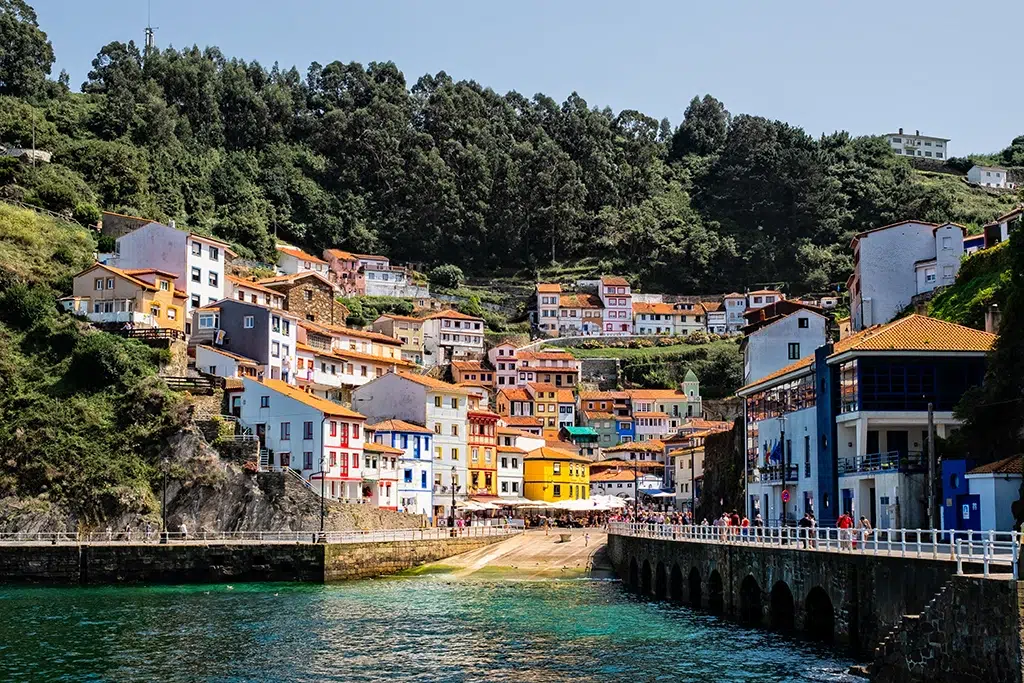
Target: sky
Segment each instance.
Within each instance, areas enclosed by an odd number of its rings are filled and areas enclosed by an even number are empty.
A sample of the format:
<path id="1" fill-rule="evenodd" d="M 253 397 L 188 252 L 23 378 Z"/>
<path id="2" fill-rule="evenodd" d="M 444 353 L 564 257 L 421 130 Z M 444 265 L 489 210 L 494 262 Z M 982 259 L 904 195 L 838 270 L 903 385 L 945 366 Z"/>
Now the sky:
<path id="1" fill-rule="evenodd" d="M 411 87 L 422 74 L 444 71 L 457 80 L 473 80 L 502 94 L 513 89 L 528 97 L 541 92 L 560 102 L 575 91 L 592 106 L 636 110 L 677 125 L 691 97 L 711 93 L 731 111 L 783 120 L 816 135 L 845 129 L 854 134 L 884 134 L 902 128 L 951 139 L 950 156 L 999 151 L 1024 130 L 1024 89 L 1017 87 L 1013 33 L 1002 28 L 1024 25 L 1024 1 L 991 0 L 983 6 L 961 0 L 642 0 L 362 0 L 149 0 L 158 48 L 217 45 L 226 56 L 306 70 L 309 63 L 394 61 Z M 66 68 L 77 91 L 98 51 L 107 42 L 135 40 L 141 46 L 147 19 L 147 0 L 29 0 L 57 55 L 53 77 Z"/>

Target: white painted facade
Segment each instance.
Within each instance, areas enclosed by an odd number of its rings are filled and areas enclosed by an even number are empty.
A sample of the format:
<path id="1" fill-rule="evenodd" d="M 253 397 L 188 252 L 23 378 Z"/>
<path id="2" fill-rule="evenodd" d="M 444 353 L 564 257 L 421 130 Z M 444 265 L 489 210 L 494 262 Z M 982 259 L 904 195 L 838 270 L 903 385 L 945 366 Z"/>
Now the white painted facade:
<path id="1" fill-rule="evenodd" d="M 992 530 L 999 531 L 1016 531 L 1011 506 L 1012 502 L 1017 500 L 1021 482 L 1021 474 L 989 473 L 969 474 L 965 476 L 969 483 L 970 494 L 979 494 L 980 512 L 980 528 L 984 531 Z"/>
<path id="2" fill-rule="evenodd" d="M 614 278 L 601 278 L 598 292 L 603 305 L 603 334 L 608 335 L 629 335 L 633 333 L 633 312 L 631 288 L 625 280 L 616 277 Z"/>
<path id="3" fill-rule="evenodd" d="M 738 332 L 746 323 L 745 319 L 743 315 L 746 309 L 746 296 L 741 294 L 729 294 L 724 297 L 723 307 L 725 311 L 727 330 L 730 333 Z"/>
<path id="4" fill-rule="evenodd" d="M 798 310 L 776 321 L 751 332 L 743 339 L 744 371 L 744 385 L 749 384 L 777 371 L 810 354 L 826 341 L 826 320 L 824 316 L 809 310 Z"/>
<path id="5" fill-rule="evenodd" d="M 992 167 L 975 165 L 967 172 L 967 178 L 969 183 L 985 187 L 1006 188 L 1013 186 L 1009 183 L 1007 169 L 1000 167 Z"/>
<path id="6" fill-rule="evenodd" d="M 195 349 L 195 366 L 197 370 L 221 377 L 240 377 L 245 374 L 242 369 L 247 364 L 236 355 L 222 351 L 206 345 L 198 345 Z"/>
<path id="7" fill-rule="evenodd" d="M 783 511 L 782 496 L 782 464 L 769 462 L 769 457 L 785 431 L 786 487 L 790 495 L 790 502 L 786 506 L 786 519 L 791 523 L 797 521 L 807 512 L 817 512 L 819 499 L 816 449 L 818 437 L 816 408 L 810 407 L 786 413 L 783 420 L 771 418 L 757 422 L 758 454 L 756 465 L 748 474 L 748 485 L 749 505 L 754 515 L 760 514 L 767 525 L 777 525 L 782 518 Z"/>
<path id="8" fill-rule="evenodd" d="M 499 389 L 509 386 L 517 386 L 517 370 L 516 347 L 509 343 L 502 343 L 490 349 L 487 353 L 488 359 L 491 365 L 495 370 L 495 387 Z"/>
<path id="9" fill-rule="evenodd" d="M 450 510 L 453 485 L 457 496 L 464 497 L 466 493 L 468 454 L 467 440 L 468 428 L 468 397 L 466 391 L 451 384 L 451 389 L 430 387 L 397 373 L 389 373 L 353 390 L 353 406 L 373 422 L 393 418 L 423 425 L 434 432 L 431 442 L 434 479 L 432 489 L 434 496 L 435 515 L 446 516 Z"/>
<path id="10" fill-rule="evenodd" d="M 590 495 L 609 495 L 632 500 L 634 496 L 634 482 L 638 483 L 640 493 L 655 492 L 661 488 L 661 476 L 649 473 L 642 473 L 637 477 L 630 471 L 619 479 L 611 480 L 591 479 L 590 486 Z"/>
<path id="11" fill-rule="evenodd" d="M 432 434 L 413 432 L 396 429 L 392 431 L 377 429 L 374 433 L 374 441 L 403 451 L 403 455 L 399 456 L 397 471 L 397 492 L 396 503 L 398 511 L 424 515 L 433 519 L 433 453 L 431 444 Z"/>
<path id="12" fill-rule="evenodd" d="M 225 279 L 225 261 L 234 254 L 227 245 L 221 241 L 181 230 L 168 225 L 152 222 L 117 238 L 115 255 L 108 265 L 123 269 L 156 268 L 177 275 L 174 287 L 187 293 L 185 318 L 187 332 L 191 332 L 190 326 L 191 314 L 194 309 L 221 300 L 228 290 Z"/>
<path id="13" fill-rule="evenodd" d="M 851 322 L 854 332 L 878 324 L 887 323 L 910 304 L 915 295 L 932 291 L 936 288 L 953 284 L 963 255 L 963 229 L 953 224 L 937 225 L 912 221 L 908 221 L 862 233 L 854 239 L 854 273 L 850 280 Z"/>
<path id="14" fill-rule="evenodd" d="M 424 348 L 423 365 L 428 368 L 454 360 L 466 358 L 482 358 L 484 354 L 484 333 L 486 326 L 484 320 L 452 312 L 442 312 L 426 317 L 422 325 Z"/>
<path id="15" fill-rule="evenodd" d="M 321 259 L 293 247 L 279 246 L 277 253 L 278 259 L 277 266 L 279 271 L 283 274 L 293 275 L 302 272 L 314 272 L 326 278 L 328 277 L 328 264 Z"/>
<path id="16" fill-rule="evenodd" d="M 891 148 L 895 154 L 899 155 L 944 160 L 948 158 L 948 145 L 949 139 L 923 135 L 918 131 L 912 135 L 904 133 L 902 128 L 896 133 L 890 133 L 886 135 Z"/>

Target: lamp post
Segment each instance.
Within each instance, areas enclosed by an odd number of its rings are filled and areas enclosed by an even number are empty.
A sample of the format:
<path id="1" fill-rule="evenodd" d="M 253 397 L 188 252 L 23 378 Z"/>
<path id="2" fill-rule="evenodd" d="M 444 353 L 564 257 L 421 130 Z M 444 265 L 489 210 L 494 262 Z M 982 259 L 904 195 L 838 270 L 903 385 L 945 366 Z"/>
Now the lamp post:
<path id="1" fill-rule="evenodd" d="M 451 507 L 449 519 L 449 527 L 454 528 L 455 524 L 455 515 L 456 499 L 455 494 L 456 484 L 457 468 L 453 465 L 451 469 L 451 478 L 450 482 L 451 488 Z"/>
<path id="2" fill-rule="evenodd" d="M 635 456 L 633 461 L 634 477 L 634 522 L 638 522 L 638 483 L 639 479 L 638 474 L 638 465 Z"/>
<path id="3" fill-rule="evenodd" d="M 162 461 L 163 476 L 162 489 L 162 505 L 161 512 L 162 518 L 160 543 L 167 543 L 167 515 L 166 511 L 167 505 L 167 499 L 166 495 L 167 489 L 167 472 L 169 465 L 169 459 L 164 457 Z"/>
<path id="4" fill-rule="evenodd" d="M 780 426 L 780 446 L 781 474 L 782 490 L 786 491 L 787 459 L 785 432 L 786 419 L 785 415 L 778 415 L 778 419 Z M 781 500 L 781 509 L 782 513 L 781 520 L 781 526 L 785 526 L 786 522 L 786 510 L 787 504 L 784 497 Z"/>
<path id="5" fill-rule="evenodd" d="M 320 509 L 320 534 L 322 540 L 325 527 L 325 475 L 324 471 L 325 459 L 322 451 L 321 453 L 319 462 L 320 466 L 321 492 Z"/>

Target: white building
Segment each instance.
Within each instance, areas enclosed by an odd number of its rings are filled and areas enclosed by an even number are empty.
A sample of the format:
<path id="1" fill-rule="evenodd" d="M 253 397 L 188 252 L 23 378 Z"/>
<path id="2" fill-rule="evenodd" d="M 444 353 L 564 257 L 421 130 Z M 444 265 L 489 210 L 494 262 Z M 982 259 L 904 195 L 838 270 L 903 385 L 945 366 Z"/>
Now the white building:
<path id="1" fill-rule="evenodd" d="M 424 349 L 423 365 L 428 368 L 447 363 L 459 359 L 482 359 L 484 355 L 484 333 L 486 326 L 484 319 L 447 309 L 424 317 L 422 326 Z"/>
<path id="2" fill-rule="evenodd" d="M 226 291 L 225 262 L 236 255 L 227 243 L 213 238 L 177 229 L 173 224 L 167 225 L 151 222 L 118 238 L 116 242 L 115 253 L 109 264 L 120 269 L 133 269 L 154 268 L 176 274 L 175 288 L 187 293 L 186 312 L 186 333 L 191 333 L 191 314 L 193 310 L 223 299 Z"/>
<path id="3" fill-rule="evenodd" d="M 617 276 L 605 276 L 600 279 L 598 294 L 604 307 L 603 311 L 604 335 L 629 335 L 633 333 L 633 310 L 631 288 L 628 282 L 625 278 Z"/>
<path id="4" fill-rule="evenodd" d="M 607 469 L 602 471 L 590 473 L 590 495 L 609 495 L 632 500 L 634 496 L 634 488 L 636 484 L 641 495 L 660 492 L 662 478 L 656 474 L 648 472 L 636 472 L 632 469 Z"/>
<path id="5" fill-rule="evenodd" d="M 743 315 L 747 307 L 746 300 L 746 295 L 733 292 L 723 296 L 723 302 L 726 315 L 727 333 L 733 333 L 738 332 L 746 323 Z"/>
<path id="6" fill-rule="evenodd" d="M 523 459 L 529 452 L 545 446 L 544 438 L 527 434 L 517 429 L 504 426 L 499 422 L 496 432 L 497 436 L 496 458 L 498 462 L 497 473 L 498 495 L 503 498 L 523 498 Z"/>
<path id="7" fill-rule="evenodd" d="M 924 158 L 932 158 L 942 160 L 948 158 L 948 145 L 949 139 L 923 135 L 917 130 L 913 135 L 905 134 L 902 127 L 897 133 L 890 133 L 886 135 L 891 148 L 895 154 L 906 156 L 914 156 Z"/>
<path id="8" fill-rule="evenodd" d="M 978 186 L 1001 188 L 1011 188 L 1013 185 L 1009 183 L 1007 169 L 1000 167 L 994 167 L 975 165 L 967 172 L 967 181 Z"/>
<path id="9" fill-rule="evenodd" d="M 399 460 L 403 453 L 401 449 L 384 444 L 371 441 L 364 442 L 362 493 L 363 497 L 369 504 L 383 509 L 398 510 L 398 466 Z"/>
<path id="10" fill-rule="evenodd" d="M 488 350 L 487 355 L 490 364 L 495 370 L 495 387 L 499 389 L 508 386 L 517 386 L 517 371 L 516 346 L 508 342 L 502 342 Z"/>
<path id="11" fill-rule="evenodd" d="M 854 258 L 854 272 L 848 282 L 851 304 L 851 323 L 854 331 L 890 321 L 910 304 L 915 296 L 930 292 L 937 288 L 953 284 L 959 269 L 964 250 L 963 243 L 965 228 L 949 223 L 941 225 L 916 221 L 904 221 L 863 232 L 853 238 Z"/>
<path id="12" fill-rule="evenodd" d="M 315 272 L 326 279 L 328 275 L 328 263 L 325 261 L 298 248 L 286 245 L 277 245 L 278 262 L 277 266 L 281 273 L 291 275 L 303 272 Z"/>
<path id="13" fill-rule="evenodd" d="M 284 308 L 285 297 L 280 293 L 253 281 L 229 275 L 226 275 L 227 289 L 225 297 L 278 309 Z"/>
<path id="14" fill-rule="evenodd" d="M 256 376 L 282 380 L 291 384 L 295 384 L 298 318 L 285 311 L 233 299 L 224 299 L 214 304 L 197 308 L 193 314 L 193 331 L 190 345 L 204 345 L 223 350 L 254 362 L 258 368 Z M 203 370 L 219 376 L 234 376 L 223 372 L 233 373 L 238 369 L 218 359 L 216 365 L 201 366 L 197 351 L 197 366 Z"/>
<path id="15" fill-rule="evenodd" d="M 353 405 L 375 422 L 392 419 L 423 425 L 432 431 L 434 515 L 444 517 L 450 513 L 453 487 L 455 495 L 464 499 L 466 495 L 468 455 L 467 439 L 468 427 L 467 416 L 469 397 L 466 389 L 427 376 L 403 372 L 385 374 L 353 391 Z"/>
<path id="16" fill-rule="evenodd" d="M 536 286 L 536 294 L 537 316 L 536 323 L 539 330 L 552 336 L 557 334 L 561 287 L 559 284 L 539 283 Z"/>
<path id="17" fill-rule="evenodd" d="M 821 312 L 801 304 L 787 302 L 776 306 L 762 309 L 748 316 L 752 323 L 743 328 L 745 336 L 740 346 L 744 357 L 744 384 L 752 383 L 787 366 L 811 353 L 826 341 L 827 319 Z M 760 313 L 770 314 L 758 319 Z"/>
<path id="18" fill-rule="evenodd" d="M 706 331 L 710 334 L 724 335 L 728 333 L 728 320 L 724 302 L 704 302 L 701 304 L 705 311 L 705 317 Z"/>
<path id="19" fill-rule="evenodd" d="M 326 497 L 354 502 L 362 500 L 364 425 L 365 419 L 361 414 L 329 401 L 312 396 L 298 388 L 277 380 L 257 381 L 245 376 L 241 390 L 232 390 L 231 405 L 243 425 L 251 428 L 260 439 L 262 466 L 277 470 L 289 468 L 299 473 L 318 493 L 321 489 Z"/>
<path id="20" fill-rule="evenodd" d="M 390 419 L 367 426 L 367 430 L 372 432 L 374 442 L 400 450 L 397 477 L 397 511 L 424 515 L 433 520 L 433 488 L 434 484 L 433 465 L 432 431 L 422 426 L 396 419 Z"/>

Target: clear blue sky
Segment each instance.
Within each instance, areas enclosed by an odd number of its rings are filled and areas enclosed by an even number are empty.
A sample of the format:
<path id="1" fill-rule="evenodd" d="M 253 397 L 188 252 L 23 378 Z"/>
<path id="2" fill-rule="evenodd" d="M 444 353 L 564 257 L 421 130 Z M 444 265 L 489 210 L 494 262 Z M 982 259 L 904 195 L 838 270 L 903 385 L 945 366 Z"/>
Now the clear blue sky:
<path id="1" fill-rule="evenodd" d="M 591 106 L 635 109 L 677 125 L 691 96 L 709 92 L 723 101 L 731 112 L 761 115 L 799 125 L 813 135 L 845 128 L 855 134 L 886 133 L 901 128 L 951 138 L 951 155 L 997 151 L 1024 132 L 1024 94 L 1018 86 L 1015 28 L 1024 25 L 1024 1 L 992 0 L 981 5 L 960 0 L 709 0 L 613 0 L 362 0 L 150 0 L 158 46 L 217 45 L 226 56 L 305 69 L 311 61 L 394 61 L 412 85 L 420 75 L 444 70 L 456 79 L 472 79 L 501 93 L 514 90 L 528 96 L 541 92 L 561 101 L 575 89 Z M 114 40 L 142 42 L 147 18 L 147 0 L 30 0 L 58 55 L 53 77 L 64 67 L 77 91 L 99 47 Z"/>

